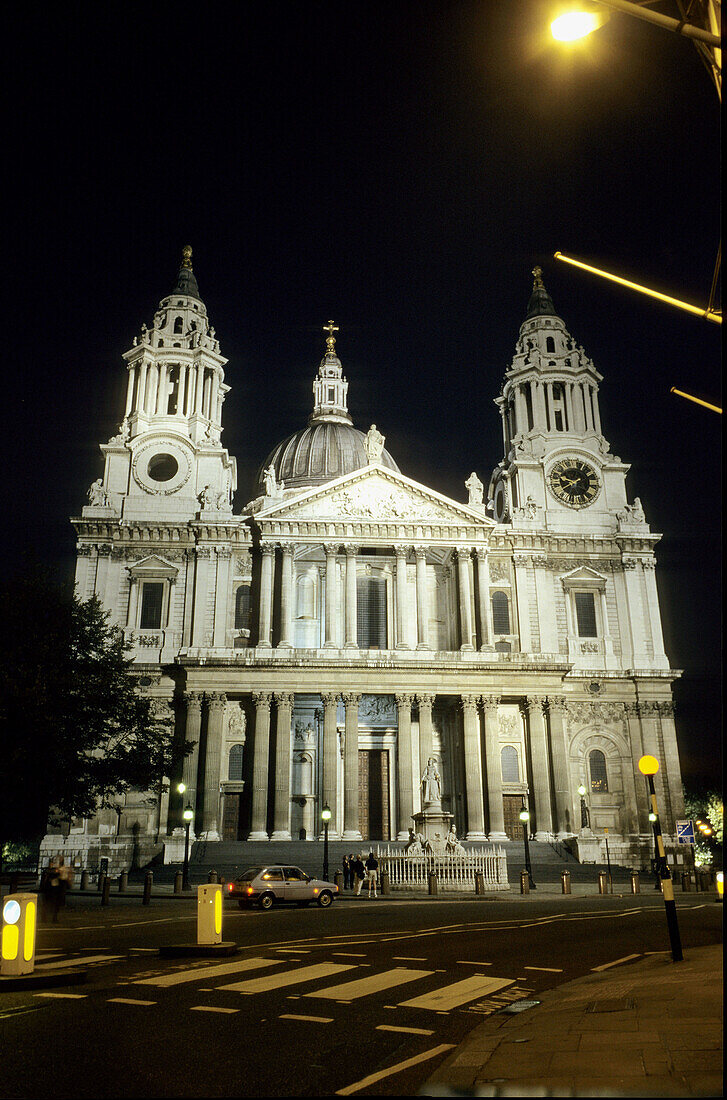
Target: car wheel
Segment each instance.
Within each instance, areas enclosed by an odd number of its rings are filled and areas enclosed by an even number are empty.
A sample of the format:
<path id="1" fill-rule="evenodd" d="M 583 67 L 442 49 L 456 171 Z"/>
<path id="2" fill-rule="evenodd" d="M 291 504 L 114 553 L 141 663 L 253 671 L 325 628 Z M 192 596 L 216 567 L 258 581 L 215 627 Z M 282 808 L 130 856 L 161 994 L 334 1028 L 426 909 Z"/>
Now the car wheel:
<path id="1" fill-rule="evenodd" d="M 272 908 L 274 901 L 274 897 L 271 893 L 267 893 L 262 895 L 259 902 L 261 909 L 268 910 Z"/>
<path id="2" fill-rule="evenodd" d="M 323 891 L 318 898 L 318 903 L 319 907 L 324 908 L 329 907 L 332 903 L 333 899 L 332 894 L 328 891 Z"/>

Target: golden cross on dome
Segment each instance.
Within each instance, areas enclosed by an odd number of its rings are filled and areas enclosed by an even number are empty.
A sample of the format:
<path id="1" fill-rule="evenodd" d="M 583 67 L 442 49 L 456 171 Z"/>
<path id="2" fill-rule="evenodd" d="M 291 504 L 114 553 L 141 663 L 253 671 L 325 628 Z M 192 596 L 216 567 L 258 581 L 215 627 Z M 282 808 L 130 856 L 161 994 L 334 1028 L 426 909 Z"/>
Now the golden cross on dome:
<path id="1" fill-rule="evenodd" d="M 328 332 L 329 334 L 326 340 L 327 348 L 327 353 L 335 354 L 335 338 L 332 333 L 339 331 L 339 327 L 334 325 L 333 321 L 330 319 L 327 325 L 323 326 L 323 330 Z"/>
<path id="2" fill-rule="evenodd" d="M 544 289 L 544 285 L 542 279 L 542 268 L 536 265 L 533 269 L 532 273 L 534 277 L 534 285 L 533 289 Z"/>

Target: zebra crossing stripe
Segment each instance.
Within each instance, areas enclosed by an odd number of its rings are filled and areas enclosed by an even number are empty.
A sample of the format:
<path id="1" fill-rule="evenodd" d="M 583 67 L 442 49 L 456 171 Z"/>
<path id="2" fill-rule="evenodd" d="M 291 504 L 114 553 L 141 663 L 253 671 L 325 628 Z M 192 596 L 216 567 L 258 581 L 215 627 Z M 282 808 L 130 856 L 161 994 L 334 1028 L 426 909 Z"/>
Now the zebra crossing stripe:
<path id="1" fill-rule="evenodd" d="M 417 1008 L 445 1012 L 514 984 L 513 979 L 495 979 L 473 974 L 473 976 L 446 986 L 441 987 L 419 996 L 399 1003 L 399 1007 Z"/>
<path id="2" fill-rule="evenodd" d="M 347 982 L 321 990 L 305 994 L 306 997 L 322 998 L 326 999 L 350 1001 L 366 996 L 409 982 L 432 975 L 433 971 L 423 970 L 410 970 L 403 968 L 395 969 L 356 980 Z"/>
<path id="3" fill-rule="evenodd" d="M 222 986 L 218 989 L 245 994 L 253 994 L 267 992 L 329 976 L 356 968 L 351 964 L 321 963 L 279 973 Z"/>
<path id="4" fill-rule="evenodd" d="M 244 960 L 211 966 L 198 967 L 136 980 L 131 984 L 150 985 L 160 987 L 165 987 L 242 972 L 280 964 L 282 960 L 257 958 L 251 958 Z"/>
<path id="5" fill-rule="evenodd" d="M 119 955 L 92 955 L 84 957 L 66 957 L 59 961 L 55 962 L 44 962 L 39 964 L 36 968 L 44 971 L 89 965 L 94 963 L 116 961 L 124 957 Z"/>

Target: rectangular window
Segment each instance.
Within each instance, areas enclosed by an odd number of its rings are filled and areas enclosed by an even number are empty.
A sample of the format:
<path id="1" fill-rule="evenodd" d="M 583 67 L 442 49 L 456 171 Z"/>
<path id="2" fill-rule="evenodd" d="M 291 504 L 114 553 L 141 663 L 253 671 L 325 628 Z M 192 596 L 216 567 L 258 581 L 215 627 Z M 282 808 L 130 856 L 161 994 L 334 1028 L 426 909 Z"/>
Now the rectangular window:
<path id="1" fill-rule="evenodd" d="M 162 620 L 162 607 L 164 586 L 162 582 L 147 582 L 143 584 L 140 620 L 140 629 L 160 629 Z"/>
<path id="2" fill-rule="evenodd" d="M 578 636 L 588 638 L 597 637 L 597 628 L 595 608 L 595 600 L 593 592 L 575 592 L 575 608 L 576 612 Z"/>
<path id="3" fill-rule="evenodd" d="M 359 648 L 368 649 L 372 648 L 387 649 L 386 581 L 382 578 L 360 577 L 357 581 L 357 643 Z"/>

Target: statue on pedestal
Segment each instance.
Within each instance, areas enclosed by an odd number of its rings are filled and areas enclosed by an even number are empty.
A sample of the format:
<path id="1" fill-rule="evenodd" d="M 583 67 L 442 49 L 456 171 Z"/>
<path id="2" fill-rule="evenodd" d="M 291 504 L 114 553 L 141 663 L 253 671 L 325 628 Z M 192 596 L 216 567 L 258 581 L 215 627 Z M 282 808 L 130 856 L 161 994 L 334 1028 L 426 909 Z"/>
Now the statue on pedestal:
<path id="1" fill-rule="evenodd" d="M 436 765 L 436 761 L 434 757 L 430 757 L 428 761 L 426 769 L 421 781 L 422 791 L 422 803 L 424 807 L 431 805 L 439 805 L 441 802 L 441 794 L 442 790 L 441 779 Z"/>
<path id="2" fill-rule="evenodd" d="M 380 461 L 384 447 L 385 437 L 377 429 L 375 424 L 372 424 L 364 440 L 364 444 L 369 464 L 375 463 Z"/>
<path id="3" fill-rule="evenodd" d="M 483 496 L 484 488 L 483 484 L 478 477 L 474 470 L 468 479 L 465 483 L 465 488 L 467 488 L 469 493 L 469 498 L 468 502 L 469 506 L 481 506 L 483 503 Z"/>

